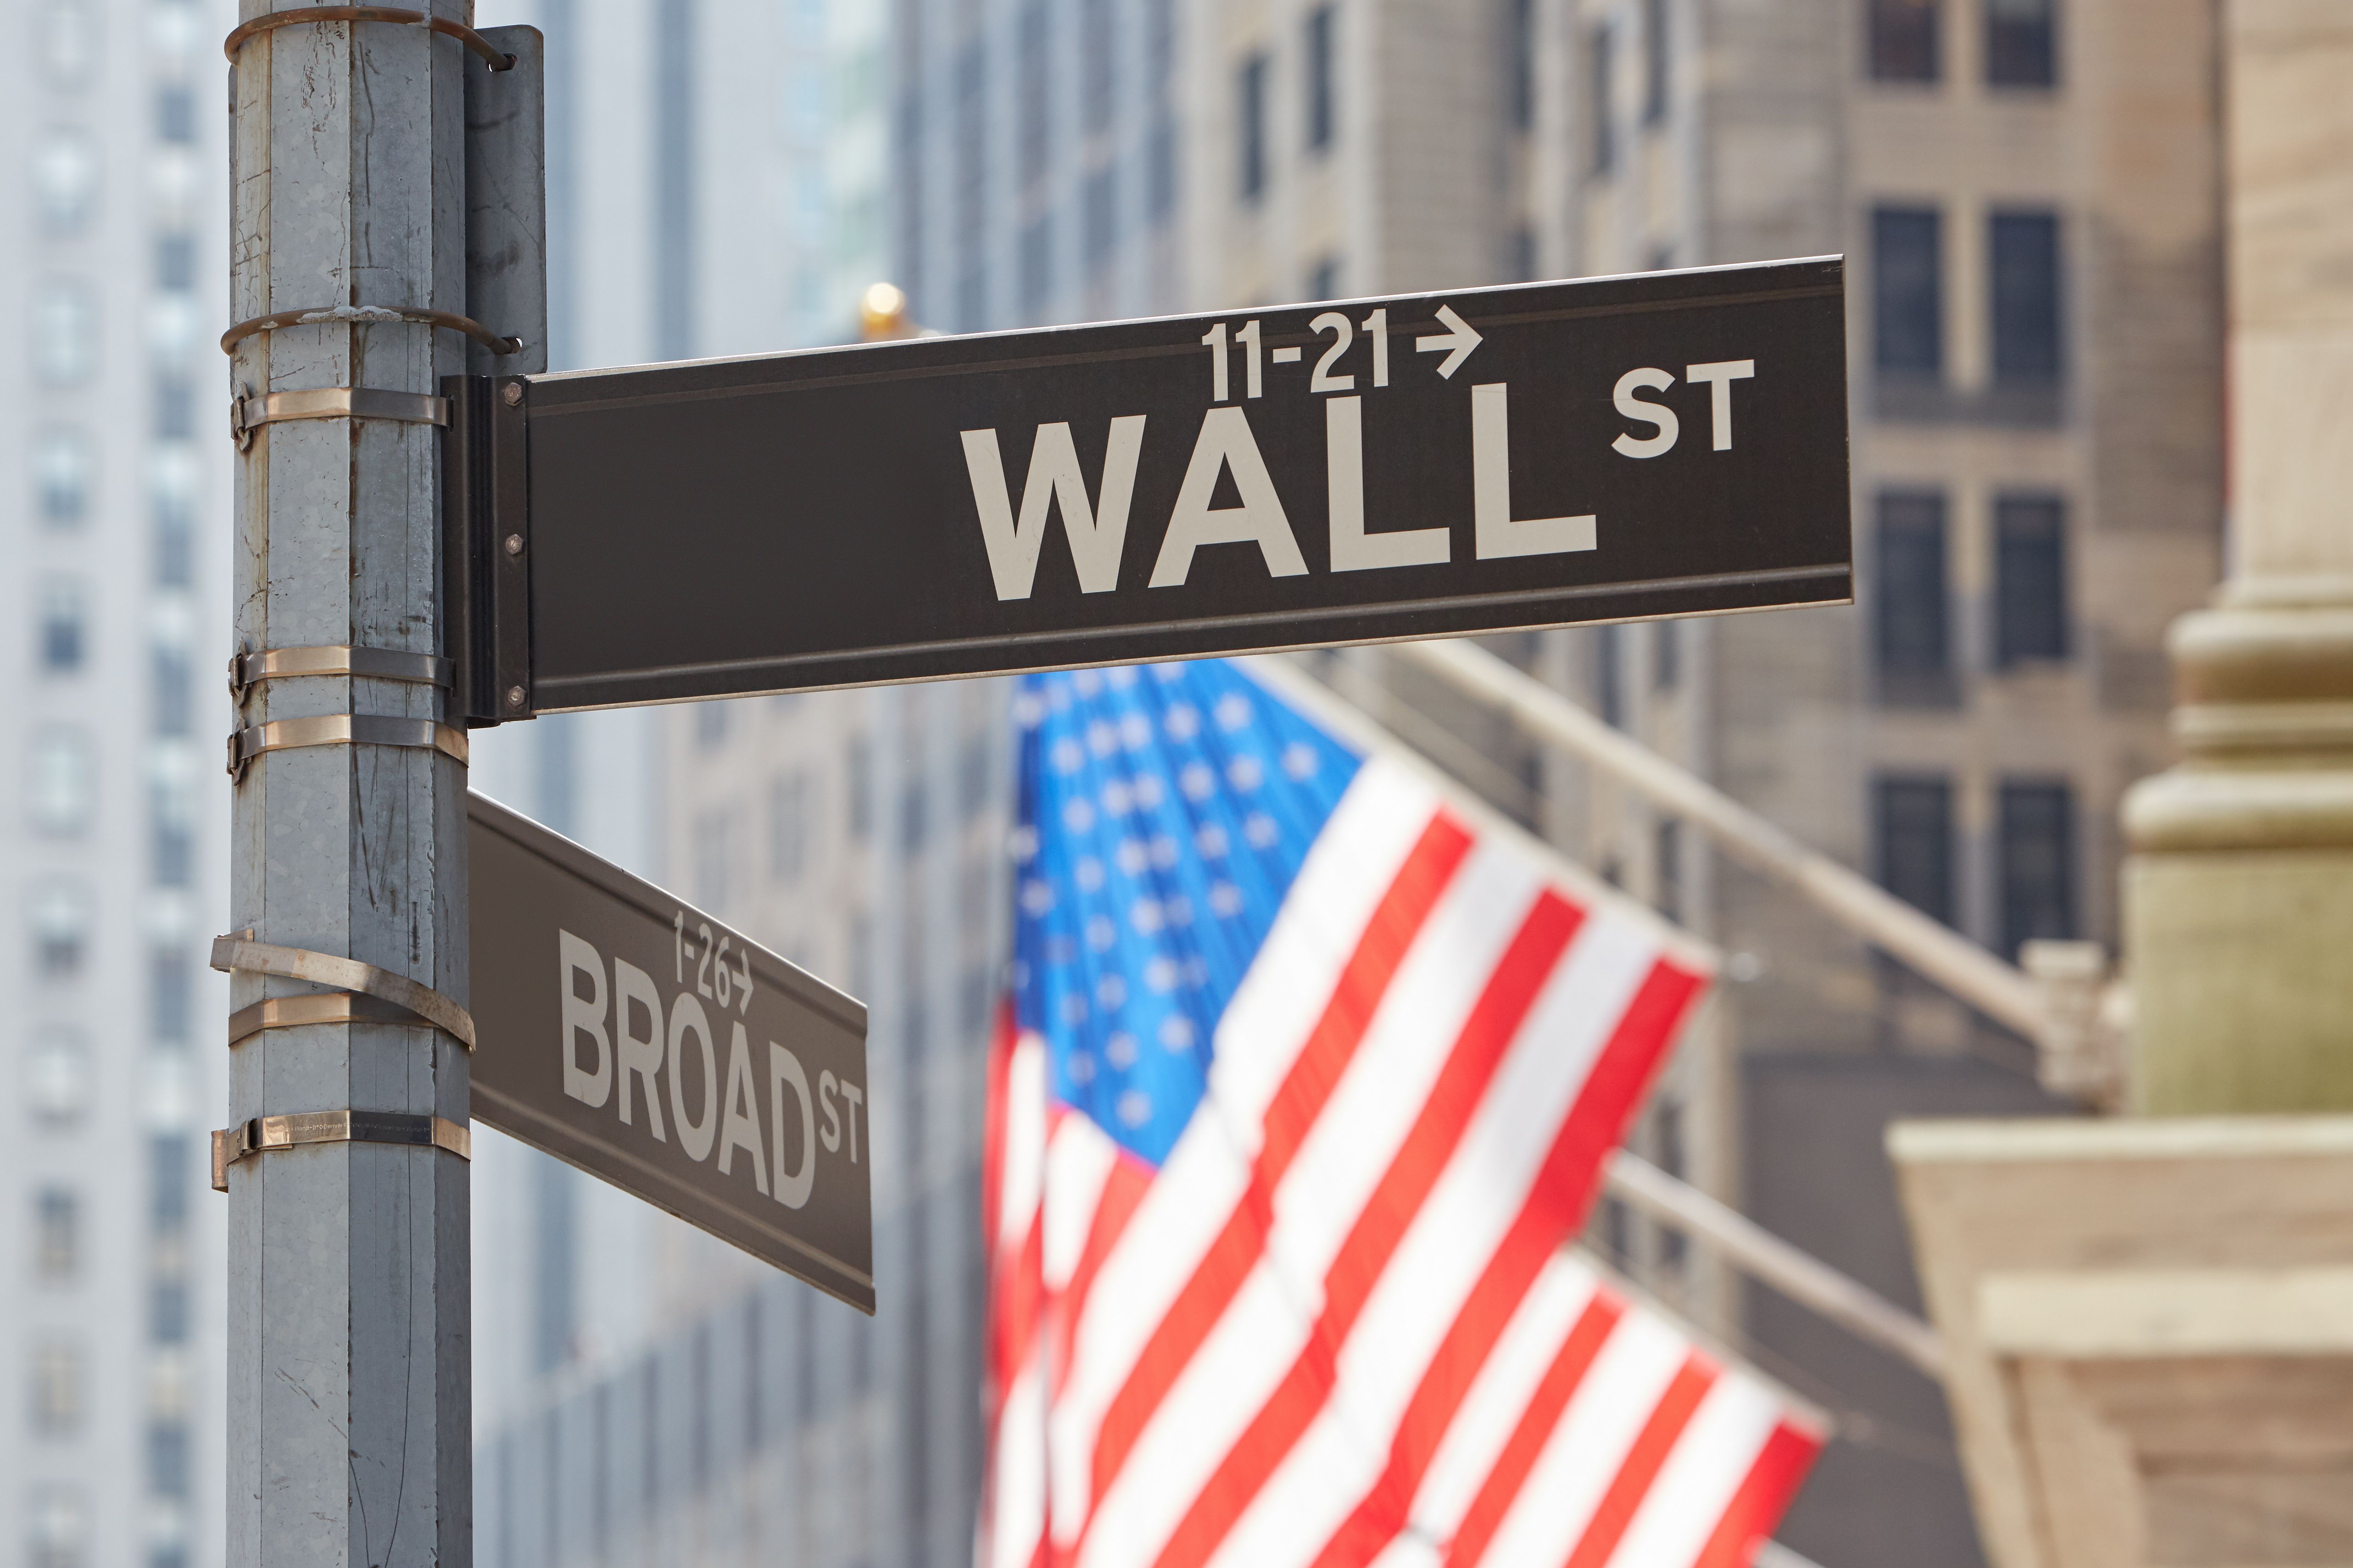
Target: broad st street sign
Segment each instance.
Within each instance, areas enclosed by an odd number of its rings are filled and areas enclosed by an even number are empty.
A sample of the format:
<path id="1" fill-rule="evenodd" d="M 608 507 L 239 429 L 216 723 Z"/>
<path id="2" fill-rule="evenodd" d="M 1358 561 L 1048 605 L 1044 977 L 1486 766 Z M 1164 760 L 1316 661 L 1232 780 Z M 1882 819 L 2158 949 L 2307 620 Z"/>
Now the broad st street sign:
<path id="1" fill-rule="evenodd" d="M 469 796 L 474 1117 L 643 1199 L 871 1313 L 875 1309 L 863 1007 L 733 931 L 536 824 L 476 794 Z"/>
<path id="2" fill-rule="evenodd" d="M 1849 600 L 1852 577 L 1842 261 L 1829 258 L 589 372 L 453 382 L 449 510 L 462 699 L 478 724 L 560 710 Z"/>

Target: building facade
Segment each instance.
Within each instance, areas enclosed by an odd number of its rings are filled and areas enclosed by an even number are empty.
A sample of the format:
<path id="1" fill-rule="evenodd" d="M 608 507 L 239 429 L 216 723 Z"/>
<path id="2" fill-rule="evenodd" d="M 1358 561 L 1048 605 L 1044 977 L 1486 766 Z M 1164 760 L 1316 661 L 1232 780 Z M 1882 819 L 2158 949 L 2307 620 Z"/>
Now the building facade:
<path id="1" fill-rule="evenodd" d="M 1840 253 L 1847 257 L 1857 602 L 1854 607 L 1532 634 L 1490 645 L 1799 836 L 2009 958 L 2037 936 L 2116 942 L 2117 799 L 2169 757 L 2162 631 L 2219 576 L 2221 314 L 2212 5 L 2197 0 L 1492 0 L 1439 6 L 1405 0 L 1008 0 L 970 5 L 902 0 L 899 12 L 900 259 L 918 319 L 955 331 Z M 1638 1149 L 1899 1300 L 1917 1300 L 1880 1138 L 1898 1115 L 2061 1110 L 2033 1086 L 2031 1050 L 1712 853 L 1690 832 L 1366 650 L 1312 658 L 1309 666 L 1507 810 L 1725 948 L 1726 984 L 1667 1074 L 1634 1140 Z M 1833 1568 L 1902 1548 L 1908 1562 L 1970 1563 L 1978 1554 L 1936 1390 L 1767 1292 L 1744 1293 L 1672 1236 L 1604 1205 L 1595 1237 L 1654 1287 L 1849 1420 L 1785 1534 Z"/>
<path id="2" fill-rule="evenodd" d="M 39 0 L 18 8 L 0 107 L 0 411 L 7 432 L 0 489 L 0 547 L 10 563 L 1 712 L 16 739 L 0 776 L 0 988 L 16 998 L 6 1027 L 9 1126 L 0 1154 L 0 1561 L 37 1568 L 195 1568 L 220 1558 L 224 1215 L 206 1189 L 206 1135 L 225 1099 L 224 986 L 205 966 L 227 900 L 220 739 L 230 721 L 218 674 L 227 655 L 227 387 L 213 340 L 226 323 L 225 143 L 218 41 L 235 19 L 227 6 L 178 0 Z"/>

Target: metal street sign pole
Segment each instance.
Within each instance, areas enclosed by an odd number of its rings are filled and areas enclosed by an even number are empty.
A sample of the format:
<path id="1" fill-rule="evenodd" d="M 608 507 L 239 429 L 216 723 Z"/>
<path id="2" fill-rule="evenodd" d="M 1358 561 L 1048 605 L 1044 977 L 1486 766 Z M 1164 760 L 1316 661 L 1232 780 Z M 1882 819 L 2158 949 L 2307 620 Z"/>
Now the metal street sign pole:
<path id="1" fill-rule="evenodd" d="M 471 1079 L 476 1118 L 583 1169 L 871 1313 L 875 1308 L 864 1007 L 722 923 L 534 822 L 475 794 L 469 798 L 473 1017 L 480 1035 Z"/>
<path id="2" fill-rule="evenodd" d="M 433 13 L 246 4 L 226 47 L 233 68 L 231 354 L 237 522 L 231 935 L 213 955 L 232 975 L 231 1126 L 215 1136 L 215 1179 L 229 1194 L 227 1561 L 264 1568 L 462 1568 L 471 1561 L 468 973 L 464 730 L 449 708 L 441 624 L 440 382 L 452 374 L 542 368 L 529 271 L 482 295 L 508 319 L 484 326 L 468 282 L 468 121 L 480 120 L 491 159 L 527 153 L 522 186 L 503 192 L 506 222 L 529 229 L 536 101 L 501 107 L 492 71 L 515 83 L 519 29 L 502 46 L 467 28 L 468 5 L 435 0 Z"/>
<path id="3" fill-rule="evenodd" d="M 1842 261 L 1822 259 L 861 346 L 752 358 L 454 383 L 451 447 L 468 481 L 450 515 L 470 561 L 463 696 L 478 723 L 548 710 L 1844 601 L 1852 591 Z"/>

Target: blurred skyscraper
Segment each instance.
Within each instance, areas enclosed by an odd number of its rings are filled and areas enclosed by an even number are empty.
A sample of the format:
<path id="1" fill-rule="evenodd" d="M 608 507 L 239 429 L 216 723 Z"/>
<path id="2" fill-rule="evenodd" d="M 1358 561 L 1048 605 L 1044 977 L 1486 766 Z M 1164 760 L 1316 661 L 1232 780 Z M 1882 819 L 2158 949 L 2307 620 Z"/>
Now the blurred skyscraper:
<path id="1" fill-rule="evenodd" d="M 0 782 L 0 991 L 8 995 L 6 1125 L 0 1163 L 0 1560 L 37 1568 L 178 1568 L 218 1563 L 222 1535 L 222 1214 L 207 1190 L 206 1135 L 225 1099 L 224 987 L 205 965 L 226 904 L 220 739 L 229 724 L 219 676 L 227 654 L 227 384 L 213 339 L 227 323 L 222 37 L 235 21 L 229 6 L 193 0 L 27 0 L 12 9 L 0 111 L 0 539 L 10 597 L 0 673 L 0 721 L 13 737 Z"/>
<path id="2" fill-rule="evenodd" d="M 777 1560 L 822 1565 L 965 1561 L 978 1478 L 978 1112 L 987 1009 L 997 989 L 1007 763 L 1000 688 L 981 684 L 553 718 L 476 736 L 476 784 L 660 881 L 868 1002 L 880 1316 L 871 1321 L 684 1226 L 494 1134 L 478 1135 L 475 1184 L 478 1562 L 484 1567 Z M 888 10 L 878 1 L 549 0 L 530 18 L 548 32 L 552 340 L 560 368 L 784 349 L 850 338 L 864 287 L 888 276 Z"/>

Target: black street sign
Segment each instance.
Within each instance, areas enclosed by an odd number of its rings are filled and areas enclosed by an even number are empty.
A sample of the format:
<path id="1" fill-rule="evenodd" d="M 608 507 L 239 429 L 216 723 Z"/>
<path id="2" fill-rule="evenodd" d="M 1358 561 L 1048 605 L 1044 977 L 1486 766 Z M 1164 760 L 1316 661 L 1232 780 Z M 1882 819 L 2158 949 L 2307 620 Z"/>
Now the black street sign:
<path id="1" fill-rule="evenodd" d="M 547 710 L 1850 600 L 1852 588 L 1842 261 L 1821 259 L 454 384 L 453 510 L 464 515 L 461 659 L 477 722 Z"/>
<path id="2" fill-rule="evenodd" d="M 480 795 L 469 795 L 471 1004 L 478 1041 L 472 1065 L 473 1115 L 714 1235 L 870 1313 L 875 1309 L 863 1006 L 669 895 Z"/>

